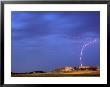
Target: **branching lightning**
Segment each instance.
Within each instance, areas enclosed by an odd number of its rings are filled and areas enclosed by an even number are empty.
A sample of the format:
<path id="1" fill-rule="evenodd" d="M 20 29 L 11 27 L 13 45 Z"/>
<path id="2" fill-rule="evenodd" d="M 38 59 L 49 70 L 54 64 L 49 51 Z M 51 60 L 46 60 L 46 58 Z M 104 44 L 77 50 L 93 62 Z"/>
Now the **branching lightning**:
<path id="1" fill-rule="evenodd" d="M 81 49 L 80 58 L 80 66 L 84 65 L 82 63 L 82 58 L 84 49 L 91 44 L 95 42 L 96 42 L 96 38 L 95 40 L 89 42 L 83 45 Z"/>

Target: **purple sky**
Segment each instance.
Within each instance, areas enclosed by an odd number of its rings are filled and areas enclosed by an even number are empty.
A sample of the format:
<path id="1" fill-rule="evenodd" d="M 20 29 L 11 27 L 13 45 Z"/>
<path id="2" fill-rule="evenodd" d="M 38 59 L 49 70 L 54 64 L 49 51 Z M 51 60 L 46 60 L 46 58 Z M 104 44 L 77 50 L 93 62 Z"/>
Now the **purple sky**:
<path id="1" fill-rule="evenodd" d="M 70 11 L 72 12 L 67 11 L 63 12 L 59 11 L 49 11 L 51 12 L 46 11 L 46 12 L 31 11 L 25 12 L 27 11 L 12 11 L 11 15 L 11 19 L 12 39 L 12 55 L 11 68 L 12 72 L 27 72 L 40 70 L 43 71 L 50 71 L 60 67 L 69 66 L 79 66 L 80 64 L 80 54 L 82 45 L 86 44 L 86 43 L 95 39 L 97 40 L 95 43 L 91 44 L 84 49 L 82 58 L 83 60 L 83 65 L 88 65 L 99 66 L 100 64 L 100 12 L 96 11 Z"/>

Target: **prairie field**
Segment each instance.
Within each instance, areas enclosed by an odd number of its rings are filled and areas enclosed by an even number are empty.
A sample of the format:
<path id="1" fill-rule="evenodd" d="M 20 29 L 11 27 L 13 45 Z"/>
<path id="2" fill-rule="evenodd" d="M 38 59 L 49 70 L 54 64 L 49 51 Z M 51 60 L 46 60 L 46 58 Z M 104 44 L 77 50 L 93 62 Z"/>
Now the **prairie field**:
<path id="1" fill-rule="evenodd" d="M 95 77 L 100 76 L 100 71 L 96 71 L 84 70 L 80 70 L 80 71 L 66 72 L 53 72 L 39 73 L 25 74 L 11 74 L 12 77 L 80 77 L 78 76 L 83 77 L 90 77 L 88 76 L 92 77 L 97 76 Z"/>

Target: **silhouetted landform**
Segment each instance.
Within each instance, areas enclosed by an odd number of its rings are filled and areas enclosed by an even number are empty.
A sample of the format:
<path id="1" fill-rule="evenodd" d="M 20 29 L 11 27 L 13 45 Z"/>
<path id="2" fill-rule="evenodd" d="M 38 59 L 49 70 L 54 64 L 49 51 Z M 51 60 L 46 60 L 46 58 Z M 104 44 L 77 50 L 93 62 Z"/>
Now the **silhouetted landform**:
<path id="1" fill-rule="evenodd" d="M 29 74 L 36 73 L 47 73 L 43 71 L 32 71 L 34 72 L 29 72 Z"/>
<path id="2" fill-rule="evenodd" d="M 29 72 L 19 73 L 11 72 L 11 74 L 29 74 L 40 73 L 47 73 L 43 71 L 31 71 L 33 72 Z"/>
<path id="3" fill-rule="evenodd" d="M 35 77 L 57 77 L 64 76 L 62 77 L 69 76 L 100 76 L 100 68 L 95 66 L 80 66 L 76 67 L 66 66 L 67 67 L 58 68 L 54 70 L 50 71 L 52 72 L 39 71 L 35 71 L 22 73 L 16 73 L 12 72 L 11 75 L 14 77 L 27 77 L 25 76 L 30 77 L 32 77 L 30 76 Z"/>

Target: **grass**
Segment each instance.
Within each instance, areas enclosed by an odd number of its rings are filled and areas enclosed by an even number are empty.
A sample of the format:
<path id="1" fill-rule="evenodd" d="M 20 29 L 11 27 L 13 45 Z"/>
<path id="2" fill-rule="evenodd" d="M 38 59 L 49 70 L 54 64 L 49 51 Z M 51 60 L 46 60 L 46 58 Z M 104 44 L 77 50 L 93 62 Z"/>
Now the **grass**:
<path id="1" fill-rule="evenodd" d="M 67 72 L 51 72 L 43 73 L 39 73 L 25 74 L 13 74 L 10 76 L 15 77 L 80 77 L 78 76 L 83 77 L 87 77 L 92 76 L 92 77 L 96 76 L 100 76 L 100 71 L 96 71 L 84 70 L 79 70 L 81 71 Z"/>

